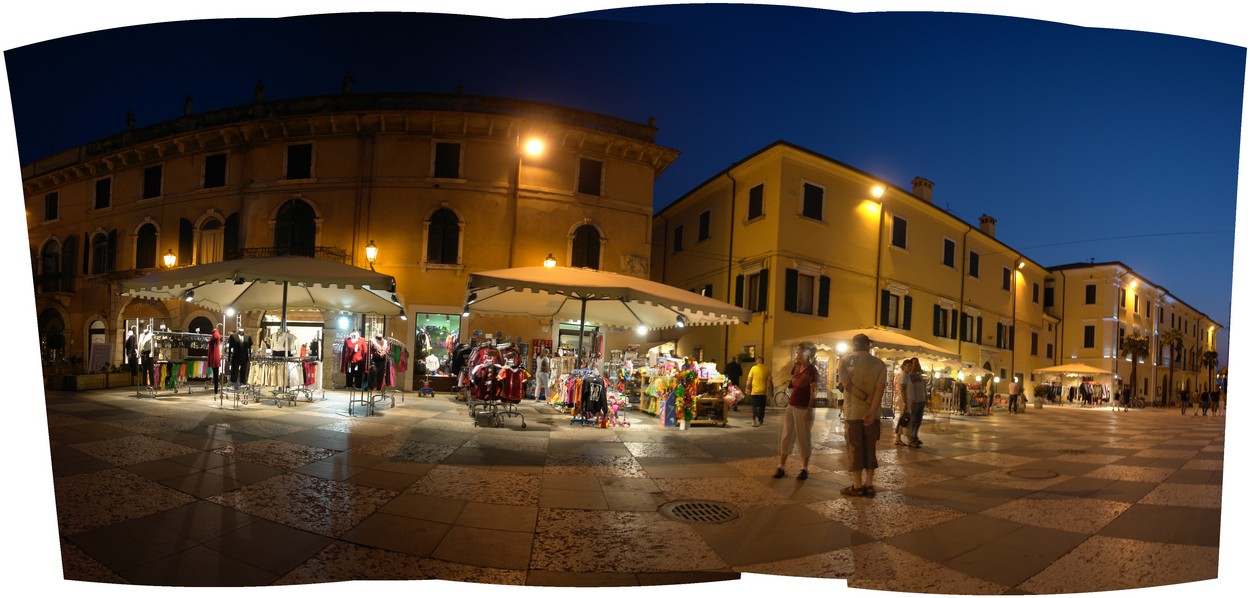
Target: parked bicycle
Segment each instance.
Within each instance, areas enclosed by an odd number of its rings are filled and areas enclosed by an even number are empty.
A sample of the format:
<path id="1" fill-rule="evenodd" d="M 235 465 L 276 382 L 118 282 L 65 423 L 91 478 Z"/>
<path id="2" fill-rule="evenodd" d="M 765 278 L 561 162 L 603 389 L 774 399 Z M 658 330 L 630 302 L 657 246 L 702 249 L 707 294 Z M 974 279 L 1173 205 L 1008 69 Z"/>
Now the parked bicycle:
<path id="1" fill-rule="evenodd" d="M 791 392 L 790 388 L 786 386 L 775 392 L 771 398 L 770 407 L 783 408 L 788 405 Z"/>

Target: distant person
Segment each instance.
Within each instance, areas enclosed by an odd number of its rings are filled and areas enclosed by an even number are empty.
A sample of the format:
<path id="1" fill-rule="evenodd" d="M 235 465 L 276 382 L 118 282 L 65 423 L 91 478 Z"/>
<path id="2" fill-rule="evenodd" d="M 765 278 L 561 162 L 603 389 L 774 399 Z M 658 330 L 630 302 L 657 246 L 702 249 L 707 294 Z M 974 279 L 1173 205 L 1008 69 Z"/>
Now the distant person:
<path id="1" fill-rule="evenodd" d="M 736 356 L 731 358 L 726 365 L 724 375 L 728 383 L 736 387 L 741 388 L 740 380 L 743 373 L 742 367 Z M 737 411 L 739 406 L 736 401 L 733 405 L 732 410 Z"/>
<path id="2" fill-rule="evenodd" d="M 781 430 L 779 464 L 773 477 L 780 478 L 785 476 L 785 463 L 797 442 L 802 468 L 797 476 L 797 480 L 806 480 L 809 474 L 808 467 L 812 451 L 811 432 L 814 422 L 813 403 L 816 391 L 817 375 L 812 360 L 815 353 L 815 347 L 813 343 L 804 342 L 799 345 L 795 353 L 794 375 L 789 382 L 790 397 L 783 419 Z"/>
<path id="3" fill-rule="evenodd" d="M 923 444 L 919 438 L 918 432 L 924 416 L 925 407 L 928 401 L 928 397 L 926 385 L 918 358 L 911 358 L 908 377 L 905 381 L 905 395 L 907 399 L 907 405 L 910 422 L 908 433 L 910 439 L 909 446 L 913 448 L 918 448 Z"/>
<path id="4" fill-rule="evenodd" d="M 893 399 L 892 404 L 897 420 L 894 431 L 895 435 L 895 445 L 906 446 L 910 444 L 910 437 L 905 441 L 902 436 L 908 433 L 910 426 L 910 410 L 907 403 L 906 381 L 909 377 L 911 372 L 911 359 L 903 361 L 894 377 L 893 384 Z"/>
<path id="5" fill-rule="evenodd" d="M 752 427 L 763 426 L 768 397 L 773 395 L 773 386 L 771 370 L 765 363 L 764 357 L 761 355 L 756 357 L 756 361 L 748 373 L 746 385 L 751 398 L 753 415 Z"/>
<path id="6" fill-rule="evenodd" d="M 1189 394 L 1187 390 L 1183 389 L 1180 393 L 1180 411 L 1181 415 L 1185 415 L 1187 410 L 1189 406 L 1190 399 Z"/>
<path id="7" fill-rule="evenodd" d="M 1211 410 L 1212 417 L 1218 415 L 1220 400 L 1220 391 L 1216 390 L 1212 390 L 1210 394 Z"/>
<path id="8" fill-rule="evenodd" d="M 1199 405 L 1203 416 L 1207 416 L 1210 405 L 1210 391 L 1205 391 L 1199 394 Z M 1195 416 L 1199 413 L 1195 410 Z"/>
<path id="9" fill-rule="evenodd" d="M 858 334 L 852 339 L 853 352 L 839 360 L 839 379 L 843 382 L 847 395 L 843 412 L 849 471 L 853 480 L 853 485 L 842 489 L 841 494 L 848 496 L 876 496 L 872 482 L 878 463 L 876 457 L 876 444 L 880 436 L 879 410 L 886 383 L 886 368 L 882 361 L 868 352 L 871 341 L 865 334 Z"/>
<path id="10" fill-rule="evenodd" d="M 1020 384 L 1013 379 L 1009 384 L 1009 405 L 1008 409 L 1009 413 L 1018 413 L 1019 398 L 1020 392 Z"/>

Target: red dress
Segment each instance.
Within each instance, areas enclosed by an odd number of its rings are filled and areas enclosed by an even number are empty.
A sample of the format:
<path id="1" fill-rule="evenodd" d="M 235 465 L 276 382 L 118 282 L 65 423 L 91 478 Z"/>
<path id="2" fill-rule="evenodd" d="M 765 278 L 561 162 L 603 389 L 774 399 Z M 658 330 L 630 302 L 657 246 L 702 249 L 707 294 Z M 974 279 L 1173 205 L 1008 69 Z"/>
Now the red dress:
<path id="1" fill-rule="evenodd" d="M 214 329 L 208 344 L 207 368 L 221 368 L 221 336 L 218 330 Z"/>

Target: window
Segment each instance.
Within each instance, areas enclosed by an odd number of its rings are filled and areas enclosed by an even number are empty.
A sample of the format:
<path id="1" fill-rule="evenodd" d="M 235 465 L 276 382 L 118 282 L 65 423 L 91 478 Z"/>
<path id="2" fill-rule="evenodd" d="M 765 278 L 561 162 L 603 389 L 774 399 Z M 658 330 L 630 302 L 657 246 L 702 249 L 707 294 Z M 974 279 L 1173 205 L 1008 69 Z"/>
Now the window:
<path id="1" fill-rule="evenodd" d="M 162 195 L 163 168 L 161 164 L 144 168 L 143 180 L 142 199 L 149 199 L 158 197 Z"/>
<path id="2" fill-rule="evenodd" d="M 983 320 L 981 316 L 974 317 L 969 314 L 961 314 L 961 328 L 960 332 L 961 336 L 960 340 L 968 342 L 974 341 L 980 344 L 982 336 L 982 326 Z"/>
<path id="3" fill-rule="evenodd" d="M 1054 287 L 1046 287 L 1044 294 L 1044 300 L 1043 307 L 1054 307 Z"/>
<path id="4" fill-rule="evenodd" d="M 303 144 L 293 144 L 287 146 L 287 159 L 285 179 L 289 180 L 302 179 L 308 179 L 312 177 L 313 147 L 311 143 L 305 143 Z"/>
<path id="5" fill-rule="evenodd" d="M 684 225 L 679 225 L 674 228 L 673 248 L 673 252 L 676 253 L 683 251 L 683 239 Z"/>
<path id="6" fill-rule="evenodd" d="M 433 213 L 428 222 L 427 237 L 426 260 L 430 264 L 459 264 L 460 236 L 460 220 L 453 210 L 446 208 L 441 208 Z"/>
<path id="7" fill-rule="evenodd" d="M 43 281 L 42 292 L 55 292 L 59 290 L 59 281 L 61 262 L 61 244 L 55 240 L 50 240 L 44 246 L 41 252 L 41 266 L 39 272 Z"/>
<path id="8" fill-rule="evenodd" d="M 1030 355 L 1037 356 L 1038 352 L 1039 338 L 1037 332 L 1031 332 L 1030 337 Z"/>
<path id="9" fill-rule="evenodd" d="M 106 233 L 101 232 L 96 234 L 91 238 L 90 251 L 90 274 L 103 274 L 113 270 L 116 241 L 116 230 Z"/>
<path id="10" fill-rule="evenodd" d="M 1134 298 L 1133 307 L 1133 313 L 1140 313 L 1139 296 L 1135 294 Z"/>
<path id="11" fill-rule="evenodd" d="M 1054 347 L 1052 343 L 1047 343 L 1046 348 L 1046 359 L 1053 359 L 1054 351 Z"/>
<path id="12" fill-rule="evenodd" d="M 1152 303 L 1149 299 L 1146 303 L 1146 307 L 1145 312 L 1147 318 L 1151 317 L 1153 313 L 1153 308 Z"/>
<path id="13" fill-rule="evenodd" d="M 969 252 L 969 256 L 968 273 L 970 277 L 979 278 L 979 253 L 975 252 Z"/>
<path id="14" fill-rule="evenodd" d="M 953 338 L 952 319 L 953 310 L 949 311 L 939 304 L 935 304 L 933 312 L 933 335 L 940 338 Z"/>
<path id="15" fill-rule="evenodd" d="M 1007 348 L 1007 327 L 1000 322 L 996 324 L 995 344 L 996 348 Z"/>
<path id="16" fill-rule="evenodd" d="M 1097 290 L 1097 286 L 1092 284 L 1087 284 L 1085 290 L 1085 304 L 1088 305 L 1096 304 Z"/>
<path id="17" fill-rule="evenodd" d="M 1123 343 L 1125 336 L 1125 328 L 1121 326 L 1118 330 L 1117 349 L 1119 350 L 1123 350 Z"/>
<path id="18" fill-rule="evenodd" d="M 749 274 L 741 274 L 737 276 L 735 284 L 735 305 L 748 309 L 754 312 L 763 312 L 767 310 L 768 269 L 763 269 Z"/>
<path id="19" fill-rule="evenodd" d="M 140 227 L 136 237 L 135 248 L 135 269 L 148 269 L 156 267 L 157 259 L 157 230 L 155 224 L 149 222 Z"/>
<path id="20" fill-rule="evenodd" d="M 48 222 L 56 220 L 59 218 L 59 192 L 51 192 L 46 194 L 44 200 L 44 222 Z"/>
<path id="21" fill-rule="evenodd" d="M 603 162 L 589 158 L 581 158 L 579 162 L 579 170 L 577 186 L 577 192 L 579 193 L 598 196 L 602 194 Z"/>
<path id="22" fill-rule="evenodd" d="M 1123 289 L 1119 289 L 1119 301 L 1121 309 L 1126 307 L 1126 291 Z"/>
<path id="23" fill-rule="evenodd" d="M 892 219 L 892 231 L 891 242 L 893 246 L 903 249 L 907 249 L 907 231 L 908 221 L 900 216 L 894 215 Z"/>
<path id="24" fill-rule="evenodd" d="M 204 163 L 203 188 L 214 188 L 226 186 L 226 178 L 227 154 L 222 153 L 205 156 Z"/>
<path id="25" fill-rule="evenodd" d="M 698 232 L 698 241 L 704 241 L 708 239 L 710 235 L 710 209 L 701 213 L 699 217 Z"/>
<path id="26" fill-rule="evenodd" d="M 713 297 L 713 284 L 708 282 L 699 292 L 704 296 L 709 297 Z"/>
<path id="27" fill-rule="evenodd" d="M 803 195 L 802 216 L 816 220 L 823 220 L 824 189 L 810 183 L 803 183 Z"/>
<path id="28" fill-rule="evenodd" d="M 584 224 L 575 231 L 572 241 L 572 249 L 571 266 L 599 269 L 600 265 L 600 251 L 601 237 L 597 228 L 589 224 Z"/>
<path id="29" fill-rule="evenodd" d="M 315 257 L 316 245 L 316 235 L 315 212 L 308 203 L 300 199 L 293 198 L 284 203 L 278 211 L 274 226 L 274 247 L 275 255 L 293 255 L 311 257 Z"/>
<path id="30" fill-rule="evenodd" d="M 192 265 L 194 259 L 195 245 L 195 229 L 193 223 L 189 220 L 185 218 L 179 218 L 179 228 L 178 247 L 177 254 L 179 263 L 183 265 Z"/>
<path id="31" fill-rule="evenodd" d="M 760 184 L 751 188 L 748 193 L 748 208 L 747 219 L 750 220 L 761 217 L 763 213 L 764 185 Z"/>
<path id="32" fill-rule="evenodd" d="M 434 159 L 434 170 L 433 174 L 434 178 L 455 179 L 460 179 L 461 157 L 461 143 L 436 142 L 435 146 Z"/>
<path id="33" fill-rule="evenodd" d="M 1094 348 L 1095 328 L 1093 325 L 1086 325 L 1084 328 L 1083 348 Z"/>
<path id="34" fill-rule="evenodd" d="M 828 309 L 830 282 L 829 277 L 801 271 L 797 269 L 786 269 L 785 306 L 786 311 L 804 314 L 814 314 L 823 317 L 827 317 Z"/>
<path id="35" fill-rule="evenodd" d="M 219 262 L 223 260 L 224 248 L 224 228 L 221 220 L 211 219 L 204 222 L 200 228 L 199 246 L 197 253 L 197 263 L 202 264 Z"/>
<path id="36" fill-rule="evenodd" d="M 912 297 L 905 295 L 901 296 L 893 293 L 884 288 L 881 292 L 880 316 L 879 323 L 884 326 L 910 330 L 911 321 Z"/>
<path id="37" fill-rule="evenodd" d="M 104 178 L 95 181 L 95 194 L 93 208 L 97 210 L 110 207 L 111 203 L 111 178 Z"/>
<path id="38" fill-rule="evenodd" d="M 942 264 L 949 267 L 954 268 L 955 266 L 955 242 L 951 239 L 944 239 Z"/>
<path id="39" fill-rule="evenodd" d="M 1039 302 L 1040 285 L 1036 282 L 1032 284 L 1032 302 L 1036 304 Z"/>
<path id="40" fill-rule="evenodd" d="M 1012 272 L 1010 268 L 1004 267 L 1002 270 L 1002 289 L 1005 290 L 1010 291 L 1011 287 L 1011 272 Z"/>

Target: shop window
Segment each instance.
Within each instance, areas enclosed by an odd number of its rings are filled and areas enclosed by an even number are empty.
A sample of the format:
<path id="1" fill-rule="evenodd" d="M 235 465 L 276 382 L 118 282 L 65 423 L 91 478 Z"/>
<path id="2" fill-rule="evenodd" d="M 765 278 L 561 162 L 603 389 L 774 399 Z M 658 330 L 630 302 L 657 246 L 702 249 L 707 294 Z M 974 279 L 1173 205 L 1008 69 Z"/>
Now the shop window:
<path id="1" fill-rule="evenodd" d="M 572 267 L 581 267 L 599 269 L 600 265 L 600 254 L 601 236 L 597 228 L 590 224 L 584 224 L 575 231 L 572 241 L 572 254 L 570 262 Z"/>
<path id="2" fill-rule="evenodd" d="M 227 154 L 223 153 L 206 155 L 204 161 L 203 188 L 213 188 L 222 187 L 226 185 Z"/>
<path id="3" fill-rule="evenodd" d="M 144 168 L 143 179 L 142 199 L 148 199 L 155 198 L 162 195 L 163 169 L 162 165 L 155 165 Z"/>
<path id="4" fill-rule="evenodd" d="M 302 179 L 308 179 L 312 177 L 313 147 L 312 143 L 305 143 L 301 144 L 287 145 L 286 166 L 285 179 L 291 180 Z"/>
<path id="5" fill-rule="evenodd" d="M 802 216 L 812 219 L 823 221 L 824 193 L 824 189 L 811 183 L 803 183 L 803 195 Z"/>
<path id="6" fill-rule="evenodd" d="M 157 253 L 157 230 L 155 224 L 151 223 L 147 223 L 140 227 L 137 234 L 135 244 L 135 269 L 148 269 L 156 267 Z"/>

